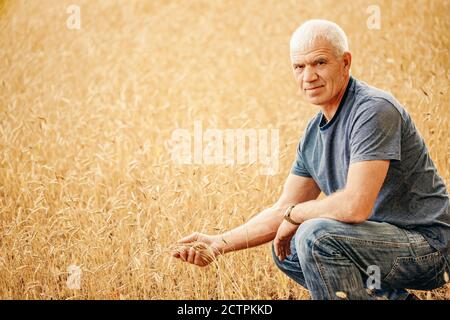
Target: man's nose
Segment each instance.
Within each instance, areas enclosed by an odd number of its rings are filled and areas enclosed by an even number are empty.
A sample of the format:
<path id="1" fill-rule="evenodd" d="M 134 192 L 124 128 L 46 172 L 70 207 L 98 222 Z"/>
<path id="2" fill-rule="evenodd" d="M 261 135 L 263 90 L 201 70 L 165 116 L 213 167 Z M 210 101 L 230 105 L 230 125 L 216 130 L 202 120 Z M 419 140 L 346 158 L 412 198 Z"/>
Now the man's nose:
<path id="1" fill-rule="evenodd" d="M 304 71 L 303 78 L 304 81 L 310 83 L 308 82 L 313 82 L 317 80 L 318 77 L 316 73 L 315 72 L 314 68 L 310 67 L 311 66 L 306 66 Z"/>

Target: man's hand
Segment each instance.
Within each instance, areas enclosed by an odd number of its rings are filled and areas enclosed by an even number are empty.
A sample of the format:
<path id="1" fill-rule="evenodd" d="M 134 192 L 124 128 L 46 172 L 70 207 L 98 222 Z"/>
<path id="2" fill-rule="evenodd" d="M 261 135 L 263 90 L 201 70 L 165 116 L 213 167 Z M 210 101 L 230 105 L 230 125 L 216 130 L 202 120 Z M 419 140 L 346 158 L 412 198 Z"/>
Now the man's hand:
<path id="1" fill-rule="evenodd" d="M 275 253 L 279 260 L 282 261 L 289 255 L 291 254 L 290 246 L 291 240 L 299 226 L 291 223 L 285 220 L 284 219 L 279 227 L 276 236 L 274 240 L 274 245 Z"/>
<path id="2" fill-rule="evenodd" d="M 212 262 L 220 253 L 220 242 L 216 237 L 196 232 L 183 238 L 177 242 L 176 247 L 172 252 L 172 256 L 186 262 L 202 267 L 206 266 Z"/>

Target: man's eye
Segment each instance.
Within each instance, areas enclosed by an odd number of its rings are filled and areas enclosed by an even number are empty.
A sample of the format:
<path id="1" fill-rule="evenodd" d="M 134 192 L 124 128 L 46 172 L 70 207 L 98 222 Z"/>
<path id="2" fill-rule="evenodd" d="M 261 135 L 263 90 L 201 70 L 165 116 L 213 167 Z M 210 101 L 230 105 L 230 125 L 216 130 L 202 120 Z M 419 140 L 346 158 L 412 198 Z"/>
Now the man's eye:
<path id="1" fill-rule="evenodd" d="M 300 70 L 304 68 L 304 66 L 296 65 L 295 68 L 296 70 Z"/>
<path id="2" fill-rule="evenodd" d="M 324 65 L 325 63 L 325 61 L 318 61 L 317 64 L 320 65 Z"/>

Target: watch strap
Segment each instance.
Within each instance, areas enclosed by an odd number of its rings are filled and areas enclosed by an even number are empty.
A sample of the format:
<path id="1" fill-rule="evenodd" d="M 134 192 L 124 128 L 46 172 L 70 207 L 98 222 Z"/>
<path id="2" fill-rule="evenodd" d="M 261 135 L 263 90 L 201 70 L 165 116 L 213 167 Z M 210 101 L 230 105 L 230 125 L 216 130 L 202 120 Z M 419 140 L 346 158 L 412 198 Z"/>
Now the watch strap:
<path id="1" fill-rule="evenodd" d="M 284 217 L 284 219 L 291 223 L 292 224 L 296 225 L 300 225 L 302 223 L 295 222 L 290 216 L 290 215 L 292 211 L 295 206 L 296 205 L 291 205 L 293 206 L 288 207 L 285 212 Z"/>

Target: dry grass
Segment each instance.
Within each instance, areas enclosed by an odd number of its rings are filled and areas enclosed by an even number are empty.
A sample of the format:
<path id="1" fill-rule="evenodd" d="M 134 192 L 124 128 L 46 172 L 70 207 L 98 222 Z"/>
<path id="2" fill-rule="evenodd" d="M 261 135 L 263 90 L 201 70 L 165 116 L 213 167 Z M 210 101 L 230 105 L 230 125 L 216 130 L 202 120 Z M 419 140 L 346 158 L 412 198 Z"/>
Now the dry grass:
<path id="1" fill-rule="evenodd" d="M 302 130 L 317 109 L 298 97 L 289 66 L 288 45 L 290 34 L 303 19 L 318 17 L 334 20 L 347 31 L 354 56 L 352 72 L 357 78 L 393 92 L 411 114 L 427 143 L 442 177 L 450 179 L 448 149 L 449 59 L 449 1 L 376 1 L 382 9 L 382 30 L 366 29 L 367 7 L 372 1 L 268 1 L 264 0 L 232 1 L 58 1 L 1 1 L 0 31 L 0 298 L 39 299 L 170 299 L 297 299 L 308 298 L 308 294 L 279 272 L 272 262 L 268 245 L 227 255 L 207 269 L 189 266 L 171 258 L 168 251 L 176 239 L 193 231 L 216 233 L 238 225 L 276 200 L 295 153 L 295 147 Z M 255 165 L 225 166 L 175 166 L 163 145 L 175 128 L 191 128 L 194 120 L 202 120 L 205 128 L 280 128 L 280 174 L 270 177 L 260 176 Z M 67 5 L 75 2 L 81 6 L 82 27 L 79 31 L 66 29 Z M 66 287 L 67 267 L 72 264 L 81 266 L 82 272 L 81 290 L 71 290 Z M 449 287 L 428 293 L 420 292 L 421 298 L 450 299 Z"/>

